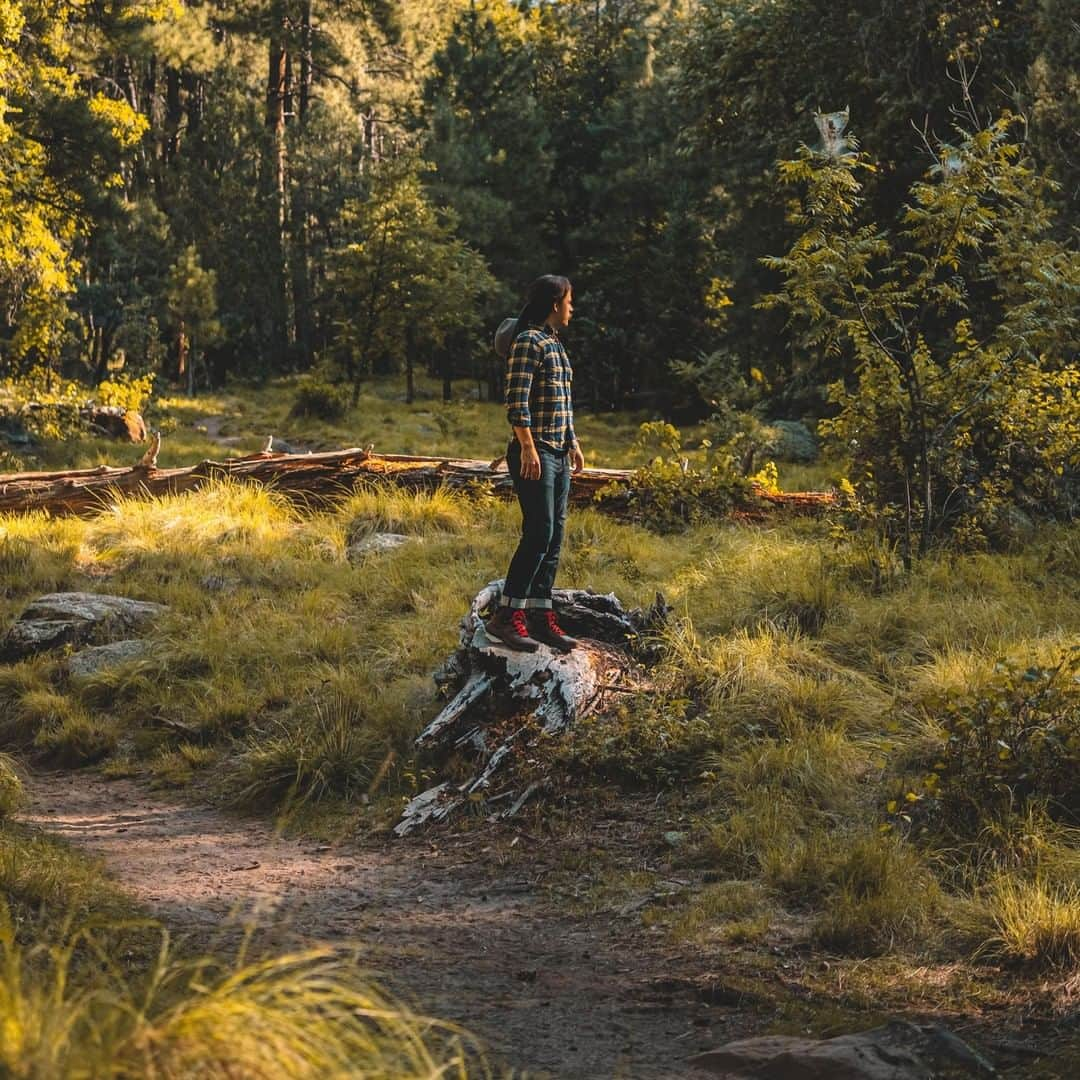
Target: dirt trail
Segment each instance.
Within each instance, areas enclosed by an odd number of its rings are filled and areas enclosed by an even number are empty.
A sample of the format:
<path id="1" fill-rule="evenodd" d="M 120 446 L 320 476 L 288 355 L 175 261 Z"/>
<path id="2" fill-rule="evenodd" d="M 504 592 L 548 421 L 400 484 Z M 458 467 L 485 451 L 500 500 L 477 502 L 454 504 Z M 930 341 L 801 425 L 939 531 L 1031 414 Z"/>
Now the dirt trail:
<path id="1" fill-rule="evenodd" d="M 203 941 L 222 941 L 251 912 L 260 911 L 261 941 L 278 947 L 347 940 L 360 942 L 382 983 L 429 1012 L 464 1024 L 485 1042 L 495 1061 L 540 1077 L 649 1079 L 702 1076 L 684 1064 L 688 1056 L 742 1032 L 748 1018 L 735 1009 L 712 1006 L 689 990 L 671 992 L 689 972 L 642 931 L 636 918 L 574 917 L 540 880 L 561 854 L 520 832 L 512 848 L 507 831 L 494 838 L 480 829 L 463 837 L 394 841 L 344 841 L 333 845 L 279 837 L 265 824 L 179 801 L 129 780 L 110 780 L 85 772 L 36 774 L 29 784 L 33 802 L 23 818 L 102 858 L 114 878 L 169 926 Z M 611 845 L 631 844 L 637 824 L 633 812 L 596 825 Z"/>

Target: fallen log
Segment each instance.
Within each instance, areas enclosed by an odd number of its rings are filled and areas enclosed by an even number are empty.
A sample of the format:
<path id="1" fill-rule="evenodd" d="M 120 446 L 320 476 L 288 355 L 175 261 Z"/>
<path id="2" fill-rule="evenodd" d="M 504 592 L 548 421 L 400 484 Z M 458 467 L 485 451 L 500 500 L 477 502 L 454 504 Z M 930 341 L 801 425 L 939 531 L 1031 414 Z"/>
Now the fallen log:
<path id="1" fill-rule="evenodd" d="M 156 466 L 160 435 L 155 434 L 153 445 L 136 465 L 128 467 L 100 466 L 94 469 L 0 474 L 0 513 L 46 512 L 59 516 L 98 512 L 120 497 L 147 498 L 196 490 L 216 479 L 227 477 L 273 487 L 289 497 L 307 503 L 328 503 L 344 497 L 364 483 L 386 483 L 416 490 L 429 490 L 441 487 L 467 491 L 484 485 L 503 497 L 513 496 L 513 487 L 504 462 L 456 458 L 374 453 L 372 449 L 350 448 L 324 453 L 290 454 L 267 452 L 221 460 L 204 460 L 195 465 L 163 469 Z M 614 483 L 627 483 L 633 475 L 633 470 L 588 468 L 572 476 L 570 498 L 574 504 L 589 504 L 600 490 Z M 761 494 L 764 504 L 811 514 L 835 503 L 835 497 L 829 492 Z M 618 511 L 618 500 L 611 501 L 611 509 Z"/>
<path id="2" fill-rule="evenodd" d="M 554 590 L 554 605 L 565 628 L 581 642 L 567 655 L 543 646 L 534 653 L 516 652 L 487 635 L 482 614 L 497 604 L 503 582 L 490 582 L 475 598 L 461 624 L 460 646 L 434 677 L 446 692 L 457 686 L 446 705 L 415 739 L 416 748 L 445 760 L 461 753 L 474 760 L 471 775 L 463 781 L 445 781 L 411 799 L 394 831 L 400 837 L 429 822 L 443 821 L 467 803 L 479 803 L 484 811 L 498 818 L 512 817 L 543 785 L 542 778 L 515 779 L 510 766 L 544 739 L 559 736 L 580 719 L 603 711 L 618 694 L 643 692 L 649 685 L 639 658 L 647 653 L 648 632 L 659 629 L 670 611 L 660 595 L 650 609 L 625 611 L 614 594 L 601 595 L 581 590 Z"/>

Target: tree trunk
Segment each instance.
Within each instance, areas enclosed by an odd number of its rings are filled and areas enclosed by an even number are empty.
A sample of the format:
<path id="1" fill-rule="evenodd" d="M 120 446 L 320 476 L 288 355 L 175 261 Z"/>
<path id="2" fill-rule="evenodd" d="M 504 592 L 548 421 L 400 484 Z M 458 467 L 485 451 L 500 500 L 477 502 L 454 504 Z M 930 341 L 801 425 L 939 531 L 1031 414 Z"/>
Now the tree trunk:
<path id="1" fill-rule="evenodd" d="M 185 322 L 180 320 L 177 331 L 177 379 L 183 383 L 187 374 L 189 366 L 189 340 L 187 335 Z"/>
<path id="2" fill-rule="evenodd" d="M 260 454 L 218 461 L 206 460 L 192 466 L 158 470 L 155 462 L 128 467 L 0 474 L 0 513 L 17 513 L 44 510 L 57 515 L 99 512 L 116 493 L 145 498 L 199 489 L 215 478 L 228 477 L 268 485 L 303 504 L 333 504 L 348 496 L 358 483 L 390 484 L 412 490 L 433 490 L 441 487 L 466 491 L 482 487 L 510 500 L 516 496 L 504 462 L 402 455 L 380 455 L 356 447 L 330 452 L 314 454 Z M 576 505 L 595 505 L 618 516 L 622 504 L 615 498 L 596 505 L 595 494 L 612 483 L 627 483 L 634 473 L 628 469 L 586 469 L 571 478 L 570 501 Z M 756 504 L 739 510 L 744 517 L 763 517 L 772 508 L 803 514 L 816 514 L 836 504 L 835 496 L 828 492 L 770 494 L 759 492 Z"/>
<path id="3" fill-rule="evenodd" d="M 467 803 L 478 803 L 497 818 L 513 816 L 527 800 L 546 785 L 543 748 L 582 718 L 602 712 L 625 693 L 645 693 L 650 686 L 631 647 L 663 624 L 670 610 L 660 595 L 649 610 L 625 611 L 614 594 L 600 595 L 579 590 L 555 590 L 553 600 L 561 623 L 580 643 L 566 655 L 543 645 L 534 653 L 516 652 L 487 636 L 482 615 L 497 605 L 503 582 L 491 582 L 475 598 L 461 625 L 460 647 L 434 676 L 439 687 L 457 687 L 457 691 L 414 742 L 420 751 L 436 751 L 441 758 L 476 756 L 475 773 L 462 782 L 445 781 L 415 797 L 406 807 L 394 833 L 401 836 L 430 821 L 441 821 Z M 529 758 L 528 777 L 515 778 L 513 766 Z"/>
<path id="4" fill-rule="evenodd" d="M 292 296 L 295 325 L 295 340 L 298 347 L 300 366 L 306 370 L 314 361 L 314 320 L 312 308 L 311 256 L 310 232 L 307 190 L 308 177 L 306 171 L 294 176 L 291 212 L 292 234 L 291 264 L 292 268 Z M 312 47 L 311 0 L 304 0 L 300 6 L 300 36 L 298 117 L 301 139 L 306 135 L 310 104 L 312 77 Z"/>
<path id="5" fill-rule="evenodd" d="M 165 72 L 166 80 L 166 103 L 162 157 L 167 164 L 173 162 L 178 154 L 180 145 L 180 128 L 183 117 L 180 88 L 180 73 L 176 68 L 167 67 Z"/>
<path id="6" fill-rule="evenodd" d="M 407 316 L 406 329 L 405 357 L 406 373 L 406 404 L 413 404 L 415 397 L 414 359 L 415 347 L 415 329 L 411 318 Z"/>
<path id="7" fill-rule="evenodd" d="M 187 376 L 187 394 L 188 398 L 195 398 L 195 365 L 198 354 L 195 336 L 192 335 L 188 351 Z"/>
<path id="8" fill-rule="evenodd" d="M 285 15 L 281 7 L 277 5 L 274 16 L 274 25 L 268 45 L 268 70 L 265 111 L 265 126 L 267 134 L 268 170 L 269 187 L 274 206 L 275 250 L 275 265 L 272 269 L 276 300 L 271 316 L 272 352 L 276 365 L 281 366 L 290 341 L 295 339 L 290 311 L 289 260 L 287 225 L 287 152 L 285 134 L 289 68 L 289 58 L 285 40 Z"/>

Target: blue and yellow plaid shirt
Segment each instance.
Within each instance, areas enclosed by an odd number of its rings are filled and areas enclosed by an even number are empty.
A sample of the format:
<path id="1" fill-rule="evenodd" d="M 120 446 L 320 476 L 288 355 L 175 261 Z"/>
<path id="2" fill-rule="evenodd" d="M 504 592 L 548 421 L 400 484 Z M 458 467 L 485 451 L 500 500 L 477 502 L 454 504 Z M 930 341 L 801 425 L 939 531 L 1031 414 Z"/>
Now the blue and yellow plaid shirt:
<path id="1" fill-rule="evenodd" d="M 557 450 L 569 449 L 575 441 L 571 392 L 572 370 L 565 348 L 557 335 L 546 326 L 531 325 L 515 339 L 508 360 L 505 400 L 509 422 L 514 427 L 531 428 L 535 442 Z"/>

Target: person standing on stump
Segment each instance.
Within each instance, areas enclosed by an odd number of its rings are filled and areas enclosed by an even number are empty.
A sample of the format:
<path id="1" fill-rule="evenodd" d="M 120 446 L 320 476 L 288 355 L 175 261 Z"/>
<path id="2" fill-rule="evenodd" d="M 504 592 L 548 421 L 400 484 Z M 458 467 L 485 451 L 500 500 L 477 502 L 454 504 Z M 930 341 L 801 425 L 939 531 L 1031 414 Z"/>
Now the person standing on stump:
<path id="1" fill-rule="evenodd" d="M 490 635 L 513 649 L 535 652 L 540 642 L 567 653 L 578 643 L 561 629 L 552 605 L 552 591 L 560 557 L 572 473 L 584 468 L 584 459 L 574 431 L 571 394 L 572 368 L 558 332 L 568 325 L 573 312 L 572 285 L 564 276 L 544 275 L 531 284 L 526 305 L 515 323 L 505 323 L 513 337 L 507 361 L 506 410 L 513 434 L 505 457 L 522 512 L 522 536 L 508 568 L 499 607 L 485 625 Z M 500 327 L 496 348 L 507 338 Z"/>

